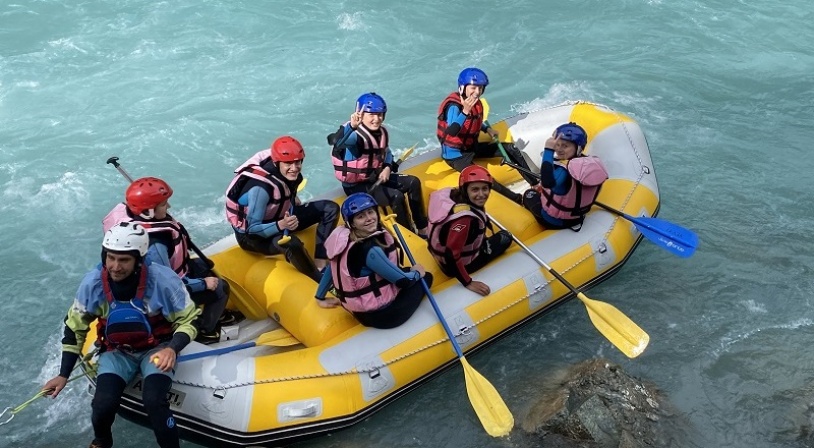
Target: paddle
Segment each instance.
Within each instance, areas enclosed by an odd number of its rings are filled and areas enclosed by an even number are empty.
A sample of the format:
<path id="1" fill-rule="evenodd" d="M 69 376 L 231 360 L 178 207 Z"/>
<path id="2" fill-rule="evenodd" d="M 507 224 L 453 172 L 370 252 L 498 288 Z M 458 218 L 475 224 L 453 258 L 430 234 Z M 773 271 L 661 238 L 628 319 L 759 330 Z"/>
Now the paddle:
<path id="1" fill-rule="evenodd" d="M 483 106 L 484 111 L 483 114 L 483 122 L 487 127 L 487 128 L 491 127 L 487 119 L 488 113 L 490 109 L 489 105 L 485 98 L 481 96 L 480 100 Z M 494 138 L 497 144 L 499 150 L 502 156 L 505 161 L 509 161 L 511 160 L 508 155 L 502 143 L 498 138 Z"/>
<path id="2" fill-rule="evenodd" d="M 285 246 L 292 239 L 289 235 L 290 232 L 289 229 L 285 229 L 283 237 L 282 236 L 278 242 L 278 244 Z M 301 181 L 297 188 L 297 193 L 303 190 L 307 182 L 307 178 L 303 178 L 302 183 Z M 289 209 L 289 215 L 293 214 L 294 207 L 294 203 L 296 196 L 296 192 L 292 197 L 291 205 Z"/>
<path id="3" fill-rule="evenodd" d="M 257 346 L 271 346 L 282 347 L 300 344 L 300 342 L 292 336 L 289 332 L 281 328 L 260 335 L 257 340 L 236 345 L 212 350 L 182 355 L 177 358 L 177 362 L 182 362 L 206 357 L 219 355 L 241 350 Z"/>
<path id="4" fill-rule="evenodd" d="M 421 282 L 424 290 L 449 339 L 453 346 L 455 352 L 462 364 L 468 396 L 475 411 L 484 428 L 490 436 L 497 437 L 507 435 L 512 429 L 514 422 L 512 414 L 494 387 L 468 363 L 426 282 L 422 278 Z M 394 232 L 413 266 L 416 262 L 405 241 L 395 221 L 395 215 L 390 214 L 383 219 Z"/>
<path id="5" fill-rule="evenodd" d="M 698 242 L 698 237 L 693 231 L 668 221 L 659 218 L 643 217 L 636 218 L 608 206 L 599 202 L 594 202 L 594 204 L 633 223 L 636 228 L 649 240 L 668 251 L 680 257 L 685 258 L 692 256 L 697 248 Z M 501 163 L 533 176 L 539 179 L 540 175 L 505 160 Z"/>
<path id="6" fill-rule="evenodd" d="M 411 147 L 406 150 L 405 151 L 394 164 L 393 172 L 397 172 L 400 165 L 411 155 L 418 143 L 416 143 Z M 383 182 L 381 179 L 377 179 L 367 190 L 369 194 L 375 190 Z"/>
<path id="7" fill-rule="evenodd" d="M 603 334 L 612 344 L 630 358 L 635 358 L 643 352 L 649 343 L 649 335 L 627 316 L 610 304 L 589 298 L 582 292 L 576 288 L 538 256 L 520 240 L 516 236 L 512 235 L 513 240 L 532 258 L 539 264 L 550 272 L 555 278 L 561 282 L 582 301 L 586 308 L 590 319 L 599 332 Z M 503 225 L 496 221 L 493 217 L 489 216 L 490 220 L 502 230 L 507 230 Z"/>

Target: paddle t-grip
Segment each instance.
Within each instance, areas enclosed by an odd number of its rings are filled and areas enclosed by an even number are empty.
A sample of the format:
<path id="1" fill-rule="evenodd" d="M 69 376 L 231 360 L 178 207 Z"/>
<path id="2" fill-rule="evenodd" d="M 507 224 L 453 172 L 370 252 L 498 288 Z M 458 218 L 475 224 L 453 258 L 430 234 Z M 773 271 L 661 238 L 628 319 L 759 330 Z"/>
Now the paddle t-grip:
<path id="1" fill-rule="evenodd" d="M 109 158 L 105 163 L 110 164 L 114 166 L 122 175 L 127 181 L 132 183 L 133 179 L 124 169 L 118 162 L 119 158 L 115 156 Z"/>

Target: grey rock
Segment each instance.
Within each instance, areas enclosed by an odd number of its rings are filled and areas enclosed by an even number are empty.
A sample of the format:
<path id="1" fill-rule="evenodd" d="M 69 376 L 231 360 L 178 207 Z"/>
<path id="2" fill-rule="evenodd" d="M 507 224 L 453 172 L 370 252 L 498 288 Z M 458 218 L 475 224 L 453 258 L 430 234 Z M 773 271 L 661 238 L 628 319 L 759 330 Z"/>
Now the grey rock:
<path id="1" fill-rule="evenodd" d="M 528 414 L 521 423 L 521 427 L 526 433 L 536 435 L 540 446 L 603 448 L 632 448 L 696 446 L 687 436 L 693 432 L 686 420 L 676 413 L 654 385 L 628 375 L 617 365 L 603 359 L 592 359 L 564 369 L 548 379 L 541 387 L 541 396 L 530 408 Z"/>

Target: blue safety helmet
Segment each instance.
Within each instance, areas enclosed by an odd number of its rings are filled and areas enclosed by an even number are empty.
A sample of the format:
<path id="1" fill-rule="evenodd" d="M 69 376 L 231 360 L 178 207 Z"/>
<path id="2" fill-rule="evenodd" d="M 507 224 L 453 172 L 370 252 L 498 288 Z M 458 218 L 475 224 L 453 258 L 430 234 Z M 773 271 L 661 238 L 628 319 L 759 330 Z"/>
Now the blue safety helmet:
<path id="1" fill-rule="evenodd" d="M 370 113 L 380 113 L 385 114 L 387 111 L 387 106 L 385 100 L 379 95 L 374 92 L 362 94 L 357 100 L 357 110 Z"/>
<path id="2" fill-rule="evenodd" d="M 354 215 L 368 209 L 377 207 L 378 205 L 372 196 L 366 193 L 352 193 L 343 203 L 341 207 L 341 213 L 346 225 L 349 225 Z"/>
<path id="3" fill-rule="evenodd" d="M 569 123 L 561 125 L 555 129 L 555 136 L 559 136 L 560 139 L 574 143 L 577 147 L 576 155 L 580 155 L 587 144 L 588 137 L 586 131 L 580 126 L 573 122 L 569 122 Z"/>
<path id="4" fill-rule="evenodd" d="M 483 86 L 484 92 L 487 85 L 488 87 L 489 82 L 488 78 L 484 71 L 474 67 L 466 68 L 459 74 L 458 81 L 459 88 L 462 92 L 466 85 L 469 85 Z"/>

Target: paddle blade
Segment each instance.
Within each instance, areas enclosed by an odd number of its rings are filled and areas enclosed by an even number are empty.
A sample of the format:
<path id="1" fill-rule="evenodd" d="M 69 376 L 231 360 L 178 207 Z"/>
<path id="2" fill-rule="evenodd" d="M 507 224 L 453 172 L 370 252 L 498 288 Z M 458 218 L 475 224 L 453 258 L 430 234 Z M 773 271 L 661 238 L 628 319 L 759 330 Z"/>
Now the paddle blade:
<path id="1" fill-rule="evenodd" d="M 639 218 L 629 217 L 639 231 L 647 238 L 656 244 L 676 255 L 683 258 L 687 258 L 693 255 L 698 245 L 698 236 L 690 230 L 668 221 L 657 218 L 649 218 L 641 217 Z"/>
<path id="2" fill-rule="evenodd" d="M 463 355 L 460 359 L 464 370 L 467 393 L 473 407 L 486 432 L 493 437 L 500 437 L 509 434 L 514 424 L 513 416 L 503 400 L 491 383 L 472 367 Z"/>
<path id="3" fill-rule="evenodd" d="M 284 329 L 280 328 L 263 334 L 258 337 L 256 341 L 256 345 L 277 346 L 277 347 L 290 346 L 300 344 L 300 342 Z"/>
<path id="4" fill-rule="evenodd" d="M 626 315 L 610 304 L 588 298 L 584 293 L 579 292 L 577 296 L 587 308 L 589 318 L 600 333 L 629 358 L 635 358 L 644 351 L 649 343 L 649 335 Z"/>
<path id="5" fill-rule="evenodd" d="M 303 178 L 302 182 L 298 185 L 297 190 L 298 192 L 302 191 L 305 187 L 307 183 L 308 178 Z"/>

